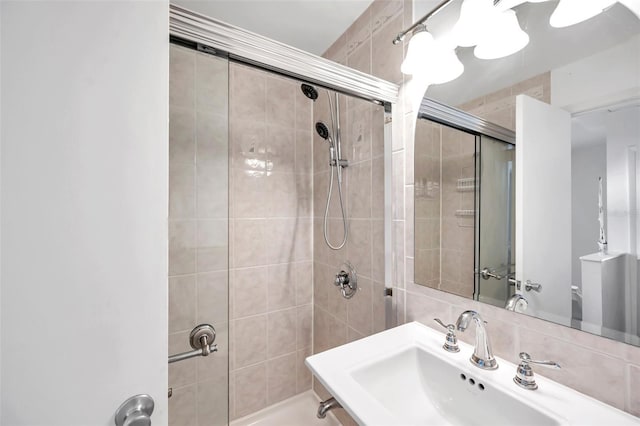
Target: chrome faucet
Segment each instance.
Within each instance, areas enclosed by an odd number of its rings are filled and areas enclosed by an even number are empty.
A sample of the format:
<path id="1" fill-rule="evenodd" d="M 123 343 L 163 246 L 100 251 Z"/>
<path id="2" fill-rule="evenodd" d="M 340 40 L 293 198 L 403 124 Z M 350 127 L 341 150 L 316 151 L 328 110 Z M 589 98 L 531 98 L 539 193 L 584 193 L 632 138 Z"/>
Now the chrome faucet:
<path id="1" fill-rule="evenodd" d="M 463 332 L 468 328 L 470 320 L 474 320 L 476 327 L 476 341 L 474 351 L 470 359 L 472 364 L 482 369 L 492 370 L 498 368 L 497 362 L 492 354 L 490 342 L 486 330 L 484 326 L 484 322 L 478 312 L 471 310 L 467 310 L 460 315 L 456 322 L 456 329 Z"/>
<path id="2" fill-rule="evenodd" d="M 505 309 L 515 312 L 517 307 L 522 311 L 526 310 L 528 306 L 528 302 L 520 293 L 516 293 L 508 299 L 506 304 Z"/>

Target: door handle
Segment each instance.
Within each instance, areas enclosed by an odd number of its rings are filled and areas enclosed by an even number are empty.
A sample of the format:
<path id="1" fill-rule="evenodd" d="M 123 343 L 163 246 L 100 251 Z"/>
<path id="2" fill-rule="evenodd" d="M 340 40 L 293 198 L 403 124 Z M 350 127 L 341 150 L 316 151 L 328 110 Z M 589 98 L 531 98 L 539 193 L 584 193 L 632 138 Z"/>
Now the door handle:
<path id="1" fill-rule="evenodd" d="M 144 394 L 140 394 L 128 398 L 116 411 L 114 419 L 116 426 L 151 426 L 151 422 L 150 417 L 154 409 L 154 401 L 151 396 Z"/>

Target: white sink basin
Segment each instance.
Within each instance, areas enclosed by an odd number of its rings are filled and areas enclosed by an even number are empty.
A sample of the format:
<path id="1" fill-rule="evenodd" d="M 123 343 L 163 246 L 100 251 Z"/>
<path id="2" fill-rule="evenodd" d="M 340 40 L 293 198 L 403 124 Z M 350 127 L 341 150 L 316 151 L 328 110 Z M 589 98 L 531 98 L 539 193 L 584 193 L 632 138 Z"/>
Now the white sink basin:
<path id="1" fill-rule="evenodd" d="M 307 358 L 306 363 L 318 379 L 360 425 L 489 425 L 493 426 L 504 425 L 640 425 L 640 419 L 538 375 L 539 390 L 531 391 L 520 388 L 512 381 L 517 366 L 498 357 L 499 370 L 486 371 L 473 366 L 468 360 L 474 348 L 460 341 L 460 353 L 450 353 L 443 350 L 444 335 L 415 321 Z"/>

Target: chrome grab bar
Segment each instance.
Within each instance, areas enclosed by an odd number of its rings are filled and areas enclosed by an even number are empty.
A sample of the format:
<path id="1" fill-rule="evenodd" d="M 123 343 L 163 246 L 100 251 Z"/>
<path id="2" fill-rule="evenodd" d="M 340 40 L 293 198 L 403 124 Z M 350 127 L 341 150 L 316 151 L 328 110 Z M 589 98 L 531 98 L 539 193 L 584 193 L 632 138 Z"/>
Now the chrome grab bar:
<path id="1" fill-rule="evenodd" d="M 212 343 L 215 341 L 216 335 L 215 329 L 210 324 L 200 324 L 193 329 L 190 334 L 190 345 L 194 350 L 169 356 L 168 363 L 172 363 L 199 356 L 207 356 L 213 352 L 217 352 L 217 344 Z"/>

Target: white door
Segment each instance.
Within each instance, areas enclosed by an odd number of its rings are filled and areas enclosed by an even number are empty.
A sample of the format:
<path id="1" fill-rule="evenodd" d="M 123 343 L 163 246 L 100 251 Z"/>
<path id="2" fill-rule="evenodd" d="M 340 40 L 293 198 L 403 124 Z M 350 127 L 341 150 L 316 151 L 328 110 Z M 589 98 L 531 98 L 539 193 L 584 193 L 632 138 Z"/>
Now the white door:
<path id="1" fill-rule="evenodd" d="M 150 393 L 157 406 L 151 418 L 154 425 L 167 425 L 167 302 L 168 4 L 164 2 L 0 2 L 2 100 L 1 121 L 1 404 L 0 423 L 7 426 L 24 425 L 114 425 L 113 413 L 121 403 L 133 394 Z"/>
<path id="2" fill-rule="evenodd" d="M 522 282 L 521 292 L 529 303 L 526 313 L 545 319 L 568 325 L 571 317 L 571 121 L 569 112 L 520 94 L 516 100 L 516 279 Z M 541 291 L 525 291 L 526 281 L 541 285 Z"/>

